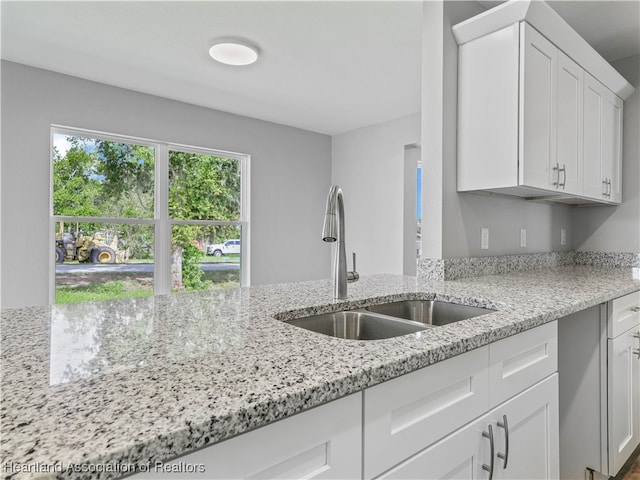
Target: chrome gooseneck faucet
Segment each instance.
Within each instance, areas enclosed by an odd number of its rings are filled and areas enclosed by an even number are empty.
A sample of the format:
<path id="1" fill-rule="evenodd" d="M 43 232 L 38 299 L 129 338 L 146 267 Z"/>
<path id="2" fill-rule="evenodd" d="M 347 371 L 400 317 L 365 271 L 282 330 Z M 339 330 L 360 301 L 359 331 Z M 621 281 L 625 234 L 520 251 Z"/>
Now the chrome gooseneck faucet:
<path id="1" fill-rule="evenodd" d="M 328 193 L 322 237 L 323 241 L 328 242 L 337 242 L 332 267 L 332 275 L 334 299 L 347 299 L 347 283 L 354 282 L 359 279 L 359 275 L 356 270 L 356 254 L 353 252 L 353 272 L 347 272 L 345 245 L 345 232 L 344 205 L 342 191 L 338 185 L 332 185 Z"/>

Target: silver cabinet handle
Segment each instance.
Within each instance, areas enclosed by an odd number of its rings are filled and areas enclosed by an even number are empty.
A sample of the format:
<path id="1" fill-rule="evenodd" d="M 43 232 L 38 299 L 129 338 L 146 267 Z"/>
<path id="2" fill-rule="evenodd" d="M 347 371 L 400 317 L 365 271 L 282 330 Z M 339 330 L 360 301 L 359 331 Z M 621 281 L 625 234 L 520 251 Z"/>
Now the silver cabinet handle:
<path id="1" fill-rule="evenodd" d="M 505 450 L 504 454 L 502 453 L 497 453 L 497 457 L 503 460 L 504 464 L 503 469 L 507 469 L 509 453 L 509 433 L 507 417 L 506 415 L 503 415 L 503 422 L 498 421 L 497 426 L 505 430 Z"/>
<path id="2" fill-rule="evenodd" d="M 607 195 L 608 187 L 607 179 L 605 178 L 602 182 L 604 187 L 603 196 L 604 197 L 608 196 Z"/>
<path id="3" fill-rule="evenodd" d="M 638 350 L 633 350 L 633 354 L 637 355 L 638 356 L 638 360 L 640 360 L 640 349 L 636 349 Z"/>
<path id="4" fill-rule="evenodd" d="M 629 310 L 635 313 L 636 313 L 640 312 L 640 306 L 637 306 L 629 308 Z"/>
<path id="5" fill-rule="evenodd" d="M 611 179 L 608 179 L 608 190 L 607 197 L 610 198 L 611 196 L 612 187 L 612 183 Z"/>
<path id="6" fill-rule="evenodd" d="M 560 186 L 560 168 L 559 163 L 556 163 L 556 166 L 551 170 L 556 171 L 557 171 L 557 178 L 556 182 L 554 182 L 551 184 L 557 188 L 561 187 Z"/>
<path id="7" fill-rule="evenodd" d="M 489 472 L 489 480 L 492 480 L 493 476 L 494 468 L 494 457 L 495 453 L 494 444 L 494 439 L 492 425 L 488 425 L 488 432 L 484 431 L 482 434 L 484 438 L 488 438 L 490 442 L 490 454 L 491 456 L 490 465 L 483 464 L 482 469 Z"/>
<path id="8" fill-rule="evenodd" d="M 564 163 L 561 169 L 560 167 L 558 170 L 558 186 L 563 188 L 562 189 L 564 190 L 566 185 L 566 166 Z M 563 175 L 563 179 L 561 183 L 559 180 L 560 180 L 560 175 L 561 171 Z"/>

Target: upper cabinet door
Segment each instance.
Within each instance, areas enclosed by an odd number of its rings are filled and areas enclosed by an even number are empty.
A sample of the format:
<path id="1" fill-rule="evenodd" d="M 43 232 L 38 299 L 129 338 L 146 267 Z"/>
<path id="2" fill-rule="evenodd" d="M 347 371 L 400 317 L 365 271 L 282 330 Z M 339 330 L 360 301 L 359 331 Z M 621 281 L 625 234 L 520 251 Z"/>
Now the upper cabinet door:
<path id="1" fill-rule="evenodd" d="M 528 24 L 524 24 L 521 30 L 520 87 L 520 130 L 519 147 L 520 151 L 519 180 L 521 185 L 546 189 L 558 189 L 558 178 L 556 146 L 557 142 L 556 117 L 557 74 L 559 50 Z"/>
<path id="2" fill-rule="evenodd" d="M 621 171 L 622 165 L 622 133 L 623 101 L 585 71 L 584 109 L 584 196 L 601 199 L 613 203 L 621 203 L 622 199 Z"/>
<path id="3" fill-rule="evenodd" d="M 616 203 L 622 203 L 622 175 L 621 171 L 622 165 L 622 133 L 623 101 L 618 97 L 607 89 L 603 104 L 602 139 L 603 161 L 602 173 L 607 179 L 608 187 L 607 196 L 607 200 Z"/>
<path id="4" fill-rule="evenodd" d="M 584 70 L 576 63 L 563 53 L 559 51 L 558 64 L 557 89 L 557 182 L 558 189 L 564 192 L 577 195 L 583 195 L 583 96 Z"/>
<path id="5" fill-rule="evenodd" d="M 606 193 L 606 182 L 602 173 L 602 124 L 604 87 L 589 74 L 585 74 L 584 105 L 584 194 L 589 197 L 596 198 L 602 198 Z"/>

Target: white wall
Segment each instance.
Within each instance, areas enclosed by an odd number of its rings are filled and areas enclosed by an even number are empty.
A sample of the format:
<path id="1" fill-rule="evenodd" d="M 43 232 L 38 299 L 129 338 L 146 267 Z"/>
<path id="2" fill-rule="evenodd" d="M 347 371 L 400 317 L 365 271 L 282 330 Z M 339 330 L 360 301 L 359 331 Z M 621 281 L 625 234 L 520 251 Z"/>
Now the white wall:
<path id="1" fill-rule="evenodd" d="M 251 154 L 251 282 L 255 284 L 329 278 L 330 256 L 325 244 L 319 238 L 326 194 L 330 183 L 331 140 L 328 136 L 208 109 L 3 61 L 2 68 L 2 143 L 1 224 L 2 294 L 3 308 L 48 304 L 49 231 L 50 159 L 50 124 L 56 124 Z"/>
<path id="2" fill-rule="evenodd" d="M 570 250 L 572 246 L 572 209 L 569 207 L 529 202 L 513 198 L 502 198 L 470 194 L 459 194 L 456 190 L 456 154 L 457 104 L 457 46 L 451 31 L 452 25 L 485 11 L 477 2 L 445 2 L 442 14 L 443 55 L 442 64 L 432 63 L 428 74 L 435 78 L 442 74 L 442 138 L 433 138 L 433 132 L 423 128 L 423 170 L 425 185 L 439 180 L 442 184 L 441 198 L 425 198 L 425 217 L 430 216 L 437 220 L 440 209 L 442 222 L 427 222 L 434 237 L 440 236 L 441 242 L 431 240 L 431 244 L 423 242 L 425 258 L 450 258 Z M 480 250 L 480 232 L 482 227 L 490 228 L 489 250 Z M 527 228 L 527 248 L 520 248 L 520 228 Z M 567 246 L 560 246 L 560 228 L 567 229 Z M 433 143 L 440 140 L 442 153 L 439 159 Z M 425 25 L 438 22 L 437 18 L 425 18 Z M 423 81 L 425 90 L 429 88 L 428 83 Z M 424 111 L 422 116 L 434 114 Z"/>
<path id="3" fill-rule="evenodd" d="M 613 63 L 614 67 L 635 87 L 635 91 L 624 103 L 623 132 L 623 176 L 622 180 L 623 204 L 617 207 L 594 207 L 579 209 L 574 214 L 575 246 L 578 251 L 609 251 L 640 253 L 640 108 L 640 56 L 636 55 Z"/>
<path id="4" fill-rule="evenodd" d="M 443 258 L 443 118 L 444 106 L 443 102 L 444 74 L 444 7 L 443 2 L 424 1 L 423 7 L 422 74 L 421 117 L 421 160 L 423 177 L 422 222 L 422 258 Z M 479 12 L 483 10 L 474 2 Z"/>
<path id="5" fill-rule="evenodd" d="M 365 127 L 332 137 L 332 182 L 342 187 L 345 204 L 346 240 L 348 267 L 351 271 L 351 252 L 356 252 L 358 260 L 357 270 L 362 275 L 381 273 L 403 274 L 403 222 L 405 145 L 419 143 L 420 129 L 420 114 L 416 113 L 380 124 Z"/>

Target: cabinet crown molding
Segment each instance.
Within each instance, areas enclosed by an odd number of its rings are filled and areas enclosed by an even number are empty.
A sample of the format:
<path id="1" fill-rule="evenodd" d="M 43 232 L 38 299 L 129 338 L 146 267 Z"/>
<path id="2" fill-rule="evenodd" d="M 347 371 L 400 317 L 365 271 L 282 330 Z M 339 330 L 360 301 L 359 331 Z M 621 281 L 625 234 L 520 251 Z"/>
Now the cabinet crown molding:
<path id="1" fill-rule="evenodd" d="M 536 29 L 574 61 L 587 71 L 611 91 L 624 100 L 634 92 L 634 87 L 619 73 L 558 14 L 545 2 L 541 0 L 510 0 L 498 6 L 453 26 L 452 30 L 457 43 L 461 45 L 517 22 L 525 21 Z"/>

